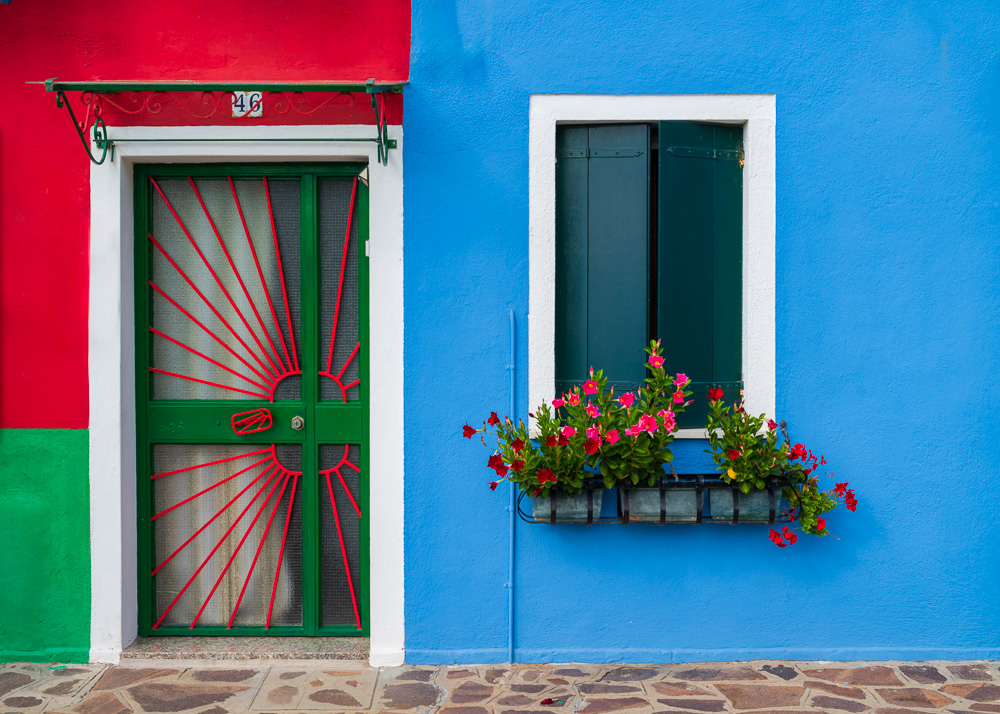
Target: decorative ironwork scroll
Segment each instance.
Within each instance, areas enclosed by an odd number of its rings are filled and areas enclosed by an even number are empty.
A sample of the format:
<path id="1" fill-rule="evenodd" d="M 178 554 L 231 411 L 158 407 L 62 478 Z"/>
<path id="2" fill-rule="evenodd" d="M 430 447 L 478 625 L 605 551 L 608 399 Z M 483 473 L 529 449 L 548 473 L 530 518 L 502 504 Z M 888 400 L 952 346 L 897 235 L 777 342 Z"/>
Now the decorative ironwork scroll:
<path id="1" fill-rule="evenodd" d="M 388 138 L 386 111 L 386 92 L 401 92 L 402 84 L 377 84 L 372 78 L 363 84 L 229 84 L 171 83 L 59 82 L 51 78 L 44 82 L 47 91 L 55 91 L 57 108 L 65 106 L 89 158 L 95 165 L 103 164 L 109 154 L 114 161 L 114 140 L 109 136 L 103 116 L 107 106 L 125 115 L 160 115 L 166 106 L 175 106 L 197 122 L 221 118 L 231 109 L 239 94 L 251 89 L 259 93 L 259 100 L 250 109 L 268 106 L 275 114 L 309 116 L 326 107 L 335 105 L 356 106 L 355 93 L 369 93 L 375 115 L 376 137 L 369 139 L 319 138 L 315 141 L 376 141 L 378 148 L 378 161 L 384 165 L 388 163 L 388 149 L 396 147 L 396 141 Z M 79 100 L 86 110 L 79 120 L 67 96 L 68 91 L 80 91 Z M 307 94 L 322 93 L 327 95 L 317 102 L 311 102 Z M 192 95 L 197 98 L 193 101 L 183 101 Z M 92 151 L 91 143 L 101 154 Z"/>

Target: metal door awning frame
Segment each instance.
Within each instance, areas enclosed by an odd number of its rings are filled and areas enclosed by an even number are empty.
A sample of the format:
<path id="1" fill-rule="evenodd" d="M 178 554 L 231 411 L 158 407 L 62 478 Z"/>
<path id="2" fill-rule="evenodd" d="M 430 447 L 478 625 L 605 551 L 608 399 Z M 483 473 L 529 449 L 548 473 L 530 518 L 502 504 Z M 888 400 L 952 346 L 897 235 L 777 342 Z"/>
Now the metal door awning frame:
<path id="1" fill-rule="evenodd" d="M 294 138 L 289 141 L 372 141 L 378 144 L 378 160 L 384 165 L 388 163 L 388 150 L 396 147 L 396 141 L 387 137 L 386 93 L 401 93 L 406 82 L 379 82 L 371 78 L 363 83 L 339 82 L 293 83 L 271 82 L 147 82 L 123 81 L 63 82 L 54 78 L 39 82 L 28 83 L 44 85 L 46 92 L 56 92 L 56 106 L 66 108 L 88 156 L 93 164 L 102 165 L 109 154 L 113 162 L 115 138 L 110 136 L 102 115 L 104 101 L 129 114 L 158 113 L 162 107 L 159 100 L 173 92 L 200 92 L 202 104 L 209 113 L 200 115 L 191 111 L 178 101 L 178 105 L 194 118 L 203 120 L 213 117 L 222 109 L 225 98 L 231 104 L 236 92 L 261 92 L 261 104 L 266 96 L 277 96 L 281 114 L 292 110 L 300 114 L 309 114 L 340 96 L 364 93 L 370 95 L 375 118 L 377 136 L 370 138 Z M 305 92 L 333 94 L 313 110 L 301 111 L 295 106 Z M 78 119 L 67 97 L 66 92 L 81 92 L 81 102 L 88 109 L 82 119 Z M 123 108 L 104 95 L 131 92 L 130 99 L 137 109 Z M 162 141 L 167 139 L 124 139 L 124 141 Z M 91 151 L 90 133 L 100 156 Z M 260 139 L 264 141 L 279 141 L 279 139 Z"/>

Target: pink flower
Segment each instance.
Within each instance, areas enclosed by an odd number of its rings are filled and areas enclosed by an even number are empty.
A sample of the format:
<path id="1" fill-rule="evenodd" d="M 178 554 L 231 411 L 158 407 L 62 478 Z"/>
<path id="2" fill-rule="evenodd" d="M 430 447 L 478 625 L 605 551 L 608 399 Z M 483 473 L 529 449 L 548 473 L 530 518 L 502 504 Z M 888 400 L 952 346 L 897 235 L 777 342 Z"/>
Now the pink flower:
<path id="1" fill-rule="evenodd" d="M 681 404 L 684 402 L 684 396 L 682 391 L 678 390 L 677 392 L 673 393 L 672 398 L 674 403 Z"/>
<path id="2" fill-rule="evenodd" d="M 596 418 L 601 413 L 599 409 L 595 404 L 589 403 L 585 408 L 586 413 L 591 417 Z"/>
<path id="3" fill-rule="evenodd" d="M 662 417 L 665 419 L 673 420 L 675 417 L 675 413 L 669 410 L 662 410 L 658 412 L 658 416 Z"/>
<path id="4" fill-rule="evenodd" d="M 592 395 L 597 393 L 597 384 L 592 380 L 587 380 L 582 386 L 584 394 Z"/>
<path id="5" fill-rule="evenodd" d="M 600 434 L 599 427 L 595 425 L 590 427 L 586 431 L 586 435 L 588 439 L 600 439 Z"/>
<path id="6" fill-rule="evenodd" d="M 555 398 L 552 400 L 552 404 L 553 408 L 561 408 L 565 403 L 564 399 L 559 398 Z"/>
<path id="7" fill-rule="evenodd" d="M 689 381 L 690 383 L 690 378 L 686 374 L 682 373 L 677 373 L 675 377 L 675 384 L 679 387 L 685 386 Z"/>
<path id="8" fill-rule="evenodd" d="M 561 431 L 562 435 L 568 438 L 576 435 L 577 431 L 574 427 L 570 426 L 565 426 Z"/>
<path id="9" fill-rule="evenodd" d="M 769 419 L 767 423 L 768 428 L 773 431 L 773 430 L 777 429 L 778 425 L 774 420 L 770 419 Z"/>
<path id="10" fill-rule="evenodd" d="M 606 436 L 607 442 L 613 445 L 619 441 L 620 437 L 617 429 L 612 429 L 607 432 Z"/>
<path id="11" fill-rule="evenodd" d="M 618 399 L 620 404 L 625 407 L 630 407 L 634 403 L 635 397 L 634 393 L 628 392 L 624 392 Z"/>
<path id="12" fill-rule="evenodd" d="M 629 436 L 634 436 L 638 435 L 642 430 L 638 428 L 638 424 L 634 426 L 631 426 L 625 429 L 625 434 Z"/>
<path id="13" fill-rule="evenodd" d="M 653 434 L 659 427 L 656 418 L 650 415 L 643 414 L 640 418 L 639 423 L 636 425 L 639 430 L 643 430 Z"/>
<path id="14" fill-rule="evenodd" d="M 649 357 L 648 361 L 651 366 L 655 368 L 662 368 L 664 360 L 662 356 L 658 355 L 653 355 Z"/>
<path id="15" fill-rule="evenodd" d="M 574 393 L 572 393 L 567 396 L 566 401 L 570 404 L 575 406 L 580 404 L 580 396 Z"/>

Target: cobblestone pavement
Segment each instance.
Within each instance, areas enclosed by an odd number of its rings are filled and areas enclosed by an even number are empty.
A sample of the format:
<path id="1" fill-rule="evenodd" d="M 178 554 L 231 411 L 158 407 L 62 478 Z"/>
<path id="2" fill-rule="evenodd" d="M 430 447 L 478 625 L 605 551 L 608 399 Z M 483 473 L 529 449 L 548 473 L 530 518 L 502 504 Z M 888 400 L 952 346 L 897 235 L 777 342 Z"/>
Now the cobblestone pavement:
<path id="1" fill-rule="evenodd" d="M 0 665 L 0 712 L 72 712 L 76 714 L 108 714 L 184 712 L 219 714 L 248 711 L 259 712 L 438 712 L 442 714 L 500 714 L 504 712 L 667 712 L 699 714 L 722 712 L 754 714 L 861 714 L 928 714 L 932 712 L 1000 712 L 1000 673 L 997 662 L 867 663 L 773 662 L 686 664 L 659 666 L 591 664 L 369 668 L 357 662 L 336 661 L 253 665 L 228 662 L 224 665 L 196 666 L 177 661 L 147 662 L 126 666 L 18 664 Z"/>

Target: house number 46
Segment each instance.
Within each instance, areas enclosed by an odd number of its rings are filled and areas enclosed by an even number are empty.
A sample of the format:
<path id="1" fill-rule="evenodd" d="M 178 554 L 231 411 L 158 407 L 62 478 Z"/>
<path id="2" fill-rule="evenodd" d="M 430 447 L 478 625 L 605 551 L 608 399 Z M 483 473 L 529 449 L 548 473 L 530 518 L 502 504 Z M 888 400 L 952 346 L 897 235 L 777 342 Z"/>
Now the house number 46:
<path id="1" fill-rule="evenodd" d="M 234 118 L 251 117 L 262 117 L 263 101 L 263 93 L 259 91 L 233 91 L 232 115 Z"/>

